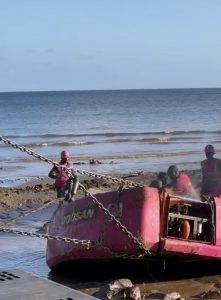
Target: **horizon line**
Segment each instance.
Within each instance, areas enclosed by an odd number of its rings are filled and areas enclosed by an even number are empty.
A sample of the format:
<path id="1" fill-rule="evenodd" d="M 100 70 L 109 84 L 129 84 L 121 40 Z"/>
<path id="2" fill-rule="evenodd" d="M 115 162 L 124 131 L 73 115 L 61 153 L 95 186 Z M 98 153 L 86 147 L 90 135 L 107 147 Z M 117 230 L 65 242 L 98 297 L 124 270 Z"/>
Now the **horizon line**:
<path id="1" fill-rule="evenodd" d="M 57 90 L 59 89 L 51 90 L 26 90 L 8 91 L 0 91 L 0 93 L 32 93 L 37 92 L 35 93 L 50 92 L 90 92 L 109 91 L 124 91 L 131 90 L 129 91 L 138 90 L 175 90 L 194 89 L 194 90 L 201 89 L 221 89 L 221 87 L 181 87 L 183 88 L 180 87 L 176 88 L 129 88 L 111 89 L 70 89 L 63 89 Z"/>

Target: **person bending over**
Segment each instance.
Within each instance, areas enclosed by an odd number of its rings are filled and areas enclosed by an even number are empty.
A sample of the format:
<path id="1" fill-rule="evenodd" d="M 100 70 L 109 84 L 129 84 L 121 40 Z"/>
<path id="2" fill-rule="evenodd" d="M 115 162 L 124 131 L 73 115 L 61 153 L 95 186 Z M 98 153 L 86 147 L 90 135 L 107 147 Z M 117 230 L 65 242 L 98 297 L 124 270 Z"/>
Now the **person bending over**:
<path id="1" fill-rule="evenodd" d="M 171 181 L 167 186 L 167 187 L 171 188 L 176 192 L 180 193 L 181 194 L 195 195 L 195 192 L 193 186 L 189 177 L 185 172 L 179 172 L 178 167 L 174 165 L 171 165 L 168 169 L 167 173 Z"/>

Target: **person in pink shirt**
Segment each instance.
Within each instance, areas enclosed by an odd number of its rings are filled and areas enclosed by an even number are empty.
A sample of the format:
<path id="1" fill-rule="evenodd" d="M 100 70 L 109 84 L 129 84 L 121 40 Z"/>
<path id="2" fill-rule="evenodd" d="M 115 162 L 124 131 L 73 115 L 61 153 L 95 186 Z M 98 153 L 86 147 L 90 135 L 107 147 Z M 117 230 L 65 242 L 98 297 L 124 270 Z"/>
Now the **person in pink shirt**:
<path id="1" fill-rule="evenodd" d="M 55 179 L 55 184 L 54 182 L 55 189 L 57 192 L 57 198 L 65 198 L 68 192 L 70 179 L 72 177 L 71 172 L 71 169 L 73 169 L 73 163 L 69 161 L 70 155 L 68 151 L 65 150 L 61 152 L 61 159 L 59 163 L 59 164 L 61 167 L 54 166 L 50 171 L 48 175 L 49 178 Z M 65 168 L 69 170 L 70 170 L 70 172 L 68 172 Z"/>
<path id="2" fill-rule="evenodd" d="M 193 186 L 189 177 L 185 172 L 179 172 L 177 166 L 173 165 L 171 165 L 168 169 L 167 173 L 171 181 L 171 182 L 166 186 L 171 188 L 176 192 L 177 192 L 181 194 L 185 194 L 194 195 L 195 193 Z"/>

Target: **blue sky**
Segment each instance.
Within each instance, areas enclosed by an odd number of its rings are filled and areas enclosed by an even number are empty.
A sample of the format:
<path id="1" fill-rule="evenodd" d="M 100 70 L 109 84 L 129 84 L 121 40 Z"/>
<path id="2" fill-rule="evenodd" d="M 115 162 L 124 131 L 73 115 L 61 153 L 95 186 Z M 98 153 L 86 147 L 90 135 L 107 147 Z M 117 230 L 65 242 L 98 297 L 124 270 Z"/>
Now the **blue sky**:
<path id="1" fill-rule="evenodd" d="M 215 0 L 88 0 L 0 0 L 0 91 L 57 90 L 72 90 L 162 88 L 211 87 L 221 87 L 221 1 Z"/>

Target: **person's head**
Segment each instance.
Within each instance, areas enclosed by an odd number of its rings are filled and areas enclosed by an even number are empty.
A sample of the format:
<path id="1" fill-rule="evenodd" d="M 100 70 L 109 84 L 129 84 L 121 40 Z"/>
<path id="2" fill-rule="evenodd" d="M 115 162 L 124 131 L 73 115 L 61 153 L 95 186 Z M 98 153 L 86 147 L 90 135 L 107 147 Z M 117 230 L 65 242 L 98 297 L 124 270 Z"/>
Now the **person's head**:
<path id="1" fill-rule="evenodd" d="M 168 169 L 167 173 L 169 177 L 173 180 L 177 179 L 179 175 L 179 171 L 177 167 L 178 166 L 172 165 L 168 168 Z"/>
<path id="2" fill-rule="evenodd" d="M 206 146 L 204 150 L 205 152 L 206 157 L 208 158 L 212 158 L 215 153 L 215 150 L 213 145 L 210 144 Z"/>
<path id="3" fill-rule="evenodd" d="M 150 183 L 149 187 L 158 188 L 156 189 L 161 189 L 163 185 L 162 186 L 162 181 L 160 180 L 154 180 Z"/>
<path id="4" fill-rule="evenodd" d="M 70 156 L 69 152 L 65 150 L 63 150 L 60 155 L 61 159 L 61 160 L 63 163 L 67 162 L 67 161 Z"/>
<path id="5" fill-rule="evenodd" d="M 168 176 L 167 178 L 167 173 L 165 172 L 159 172 L 158 177 L 157 175 L 157 180 L 160 180 L 162 182 L 162 186 L 165 186 L 167 184 Z"/>

